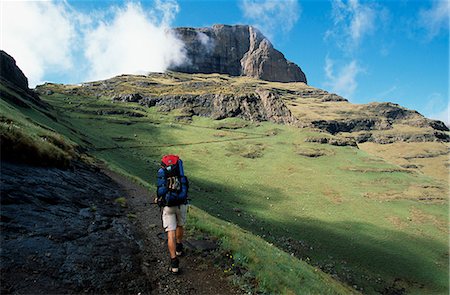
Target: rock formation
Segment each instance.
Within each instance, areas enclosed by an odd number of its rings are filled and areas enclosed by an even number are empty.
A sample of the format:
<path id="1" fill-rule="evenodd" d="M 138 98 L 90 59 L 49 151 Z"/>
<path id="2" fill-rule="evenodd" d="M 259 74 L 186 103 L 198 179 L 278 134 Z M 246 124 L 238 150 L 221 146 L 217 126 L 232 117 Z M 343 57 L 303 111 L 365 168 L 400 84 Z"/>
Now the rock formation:
<path id="1" fill-rule="evenodd" d="M 62 170 L 54 168 L 18 165 L 2 161 L 1 186 L 1 238 L 2 250 L 0 255 L 2 263 L 1 294 L 12 294 L 16 293 L 37 294 L 90 293 L 94 294 L 109 293 L 137 293 L 150 289 L 148 277 L 141 268 L 142 258 L 142 242 L 126 214 L 126 210 L 114 201 L 124 195 L 121 187 L 107 176 L 93 167 L 81 162 L 74 163 L 74 170 Z"/>
<path id="2" fill-rule="evenodd" d="M 30 101 L 44 108 L 47 106 L 43 103 L 40 99 L 36 93 L 29 89 L 28 84 L 28 80 L 22 71 L 16 64 L 15 59 L 4 51 L 0 49 L 0 80 L 1 84 L 11 89 L 20 95 L 22 99 L 15 96 L 8 92 L 1 90 L 0 91 L 2 98 L 12 102 L 23 107 L 28 107 L 28 104 L 24 101 Z"/>
<path id="3" fill-rule="evenodd" d="M 142 105 L 149 107 L 158 106 L 161 111 L 171 111 L 175 109 L 182 109 L 184 115 L 179 119 L 188 119 L 194 115 L 207 116 L 217 120 L 232 117 L 237 117 L 253 121 L 270 121 L 275 123 L 288 124 L 292 125 L 298 121 L 291 113 L 282 100 L 275 94 L 269 91 L 261 89 L 257 89 L 254 93 L 238 95 L 230 94 L 212 94 L 194 95 L 190 94 L 176 95 L 168 95 L 157 97 L 140 96 L 140 94 L 126 95 L 116 95 L 112 97 L 113 101 L 129 102 L 129 97 L 141 97 L 137 102 Z"/>
<path id="4" fill-rule="evenodd" d="M 343 140 L 328 140 L 330 136 L 320 142 L 338 145 L 352 145 L 365 142 L 386 143 L 399 142 L 428 142 L 433 141 L 450 142 L 448 128 L 443 122 L 426 118 L 416 111 L 410 110 L 393 103 L 374 103 L 355 105 L 338 95 L 300 83 L 292 84 L 288 83 L 273 85 L 264 81 L 251 81 L 241 78 L 225 76 L 192 76 L 172 72 L 167 73 L 153 73 L 147 76 L 122 75 L 114 78 L 61 89 L 58 85 L 48 84 L 38 87 L 36 91 L 43 94 L 53 91 L 62 93 L 67 96 L 110 97 L 113 102 L 135 103 L 148 107 L 158 107 L 158 111 L 167 112 L 177 110 L 176 121 L 190 122 L 193 116 L 206 116 L 217 120 L 233 117 L 254 121 L 267 121 L 306 128 L 312 128 L 342 139 Z M 130 110 L 119 114 L 127 117 L 141 117 L 141 113 Z M 118 110 L 104 109 L 94 113 L 101 115 L 118 114 Z"/>
<path id="5" fill-rule="evenodd" d="M 16 64 L 16 62 L 13 57 L 12 57 L 4 51 L 0 49 L 0 78 L 1 80 L 12 84 L 22 90 L 28 91 L 28 79 L 21 70 Z"/>
<path id="6" fill-rule="evenodd" d="M 353 118 L 326 120 L 317 120 L 311 121 L 312 126 L 326 131 L 332 134 L 336 134 L 342 132 L 353 132 L 375 130 L 389 130 L 393 128 L 393 124 L 401 124 L 407 126 L 422 128 L 431 128 L 432 133 L 431 137 L 435 137 L 439 139 L 443 138 L 448 142 L 449 136 L 440 131 L 449 131 L 448 127 L 441 121 L 426 118 L 416 111 L 407 109 L 397 104 L 396 103 L 370 103 L 365 105 L 361 105 L 358 110 L 353 113 Z M 364 136 L 364 140 L 368 139 Z M 408 141 L 406 140 L 398 140 L 401 141 Z M 407 138 L 410 140 L 411 136 Z"/>
<path id="7" fill-rule="evenodd" d="M 228 74 L 234 76 L 244 75 L 269 81 L 286 82 L 307 82 L 306 77 L 299 66 L 287 60 L 282 53 L 275 49 L 267 38 L 262 35 L 257 29 L 247 25 L 237 25 L 233 26 L 223 25 L 215 25 L 211 28 L 193 28 L 183 27 L 174 29 L 179 38 L 185 43 L 187 54 L 189 61 L 181 66 L 172 67 L 171 70 L 189 73 L 215 73 Z"/>

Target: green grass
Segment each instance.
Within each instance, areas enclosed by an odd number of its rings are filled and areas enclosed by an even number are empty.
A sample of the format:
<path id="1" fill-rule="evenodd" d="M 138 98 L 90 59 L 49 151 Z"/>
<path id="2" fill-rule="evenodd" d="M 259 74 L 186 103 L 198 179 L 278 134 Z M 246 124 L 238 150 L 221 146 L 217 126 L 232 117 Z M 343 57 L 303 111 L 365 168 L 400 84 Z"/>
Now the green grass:
<path id="1" fill-rule="evenodd" d="M 0 102 L 0 124 L 1 152 L 2 158 L 25 163 L 42 166 L 47 166 L 68 167 L 72 158 L 77 157 L 76 144 L 61 135 L 49 126 L 55 124 L 49 124 L 52 119 L 48 117 L 40 110 L 36 106 L 30 107 L 20 107 L 9 103 L 2 99 Z"/>
<path id="2" fill-rule="evenodd" d="M 235 257 L 245 257 L 244 264 L 256 275 L 262 289 L 276 293 L 307 293 L 296 281 L 290 284 L 283 279 L 283 274 L 290 278 L 290 266 L 297 277 L 305 276 L 304 288 L 311 288 L 309 293 L 328 293 L 328 276 L 309 276 L 318 267 L 365 293 L 400 292 L 404 288 L 408 294 L 446 294 L 448 290 L 448 204 L 444 189 L 441 203 L 426 203 L 410 197 L 418 185 L 426 187 L 437 185 L 433 180 L 422 175 L 411 173 L 352 147 L 341 147 L 305 142 L 307 138 L 324 135 L 316 132 L 270 123 L 255 123 L 233 118 L 218 121 L 194 116 L 191 123 L 178 123 L 175 119 L 181 112 L 162 113 L 156 108 L 147 109 L 136 104 L 112 103 L 106 96 L 98 99 L 87 96 L 68 95 L 56 92 L 43 98 L 55 107 L 61 126 L 43 117 L 35 117 L 36 121 L 49 126 L 86 148 L 91 155 L 106 162 L 112 169 L 133 177 L 136 181 L 147 185 L 151 190 L 155 190 L 156 174 L 161 156 L 170 152 L 182 156 L 191 185 L 190 190 L 192 202 L 199 210 L 193 210 L 191 225 L 221 237 L 225 246 L 235 253 Z M 93 111 L 113 108 L 128 111 L 138 111 L 146 116 L 137 118 L 120 115 L 94 115 Z M 310 153 L 320 153 L 319 157 L 309 157 Z"/>
<path id="3" fill-rule="evenodd" d="M 193 229 L 203 231 L 220 238 L 221 246 L 232 253 L 231 257 L 237 265 L 240 265 L 249 271 L 250 275 L 255 274 L 258 279 L 258 291 L 276 294 L 345 294 L 356 293 L 355 291 L 340 284 L 327 275 L 303 261 L 281 250 L 272 244 L 257 236 L 233 224 L 211 216 L 202 210 L 195 207 L 190 207 L 189 214 L 188 226 Z M 223 271 L 228 273 L 228 268 Z"/>
<path id="4" fill-rule="evenodd" d="M 376 196 L 394 192 L 401 194 L 417 183 L 429 184 L 433 181 L 423 176 L 403 172 L 399 168 L 371 156 L 355 148 L 330 146 L 303 142 L 310 134 L 301 132 L 296 128 L 265 123 L 257 124 L 235 119 L 228 119 L 217 122 L 206 118 L 193 117 L 192 124 L 178 124 L 173 121 L 174 114 L 160 114 L 154 109 L 149 109 L 145 118 L 133 119 L 133 125 L 119 124 L 129 119 L 116 116 L 95 116 L 70 113 L 70 121 L 84 130 L 95 147 L 106 148 L 92 151 L 95 156 L 145 181 L 154 182 L 154 177 L 161 155 L 168 153 L 177 153 L 183 158 L 191 180 L 191 193 L 193 204 L 213 215 L 237 225 L 260 236 L 286 250 L 291 249 L 298 257 L 309 261 L 313 265 L 320 266 L 335 274 L 348 283 L 362 288 L 369 293 L 382 291 L 386 288 L 405 288 L 410 292 L 440 293 L 448 288 L 448 273 L 445 262 L 447 250 L 447 235 L 429 223 L 409 222 L 408 226 L 399 228 L 388 220 L 392 217 L 407 220 L 412 206 L 423 210 L 440 212 L 440 220 L 446 221 L 446 206 L 439 204 L 426 204 L 405 199 L 387 200 L 365 197 L 368 192 Z M 297 154 L 299 148 L 324 151 L 325 155 L 317 158 L 305 157 Z M 110 107 L 108 100 L 88 102 L 82 108 Z M 128 141 L 118 142 L 110 139 L 118 136 L 127 137 Z M 127 109 L 134 104 L 122 104 L 115 107 Z M 293 242 L 281 242 L 290 239 L 303 242 L 300 246 Z M 241 208 L 241 216 L 237 215 L 233 208 Z M 274 128 L 279 129 L 275 135 L 269 135 Z M 218 127 L 223 134 L 217 137 Z M 247 156 L 254 153 L 258 156 Z"/>
<path id="5" fill-rule="evenodd" d="M 120 197 L 115 199 L 115 203 L 119 204 L 122 208 L 126 208 L 127 206 L 127 199 L 124 197 Z"/>

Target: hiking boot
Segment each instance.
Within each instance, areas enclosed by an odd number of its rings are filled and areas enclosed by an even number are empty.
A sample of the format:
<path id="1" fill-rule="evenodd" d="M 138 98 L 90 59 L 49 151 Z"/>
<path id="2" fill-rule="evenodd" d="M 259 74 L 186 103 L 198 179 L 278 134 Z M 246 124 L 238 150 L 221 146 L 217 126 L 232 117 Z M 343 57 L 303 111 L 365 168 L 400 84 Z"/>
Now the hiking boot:
<path id="1" fill-rule="evenodd" d="M 182 256 L 183 254 L 183 244 L 181 243 L 176 243 L 176 255 L 178 256 Z"/>
<path id="2" fill-rule="evenodd" d="M 179 272 L 179 260 L 176 256 L 176 258 L 171 258 L 169 270 L 172 274 L 178 274 Z"/>

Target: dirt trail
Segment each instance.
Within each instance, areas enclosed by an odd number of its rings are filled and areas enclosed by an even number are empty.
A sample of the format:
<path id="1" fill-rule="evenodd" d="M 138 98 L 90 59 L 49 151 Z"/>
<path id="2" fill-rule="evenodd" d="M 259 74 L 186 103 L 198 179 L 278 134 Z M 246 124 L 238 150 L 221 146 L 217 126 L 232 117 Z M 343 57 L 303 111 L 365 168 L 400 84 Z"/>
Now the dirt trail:
<path id="1" fill-rule="evenodd" d="M 121 186 L 131 212 L 136 215 L 135 224 L 143 242 L 143 270 L 148 276 L 151 281 L 152 290 L 151 294 L 240 294 L 244 293 L 233 285 L 218 268 L 214 267 L 213 262 L 209 260 L 207 255 L 204 255 L 200 252 L 186 249 L 186 255 L 180 258 L 181 273 L 178 275 L 173 275 L 168 272 L 169 257 L 161 223 L 159 207 L 151 204 L 153 198 L 147 189 L 134 183 L 125 177 L 105 169 L 101 170 Z"/>

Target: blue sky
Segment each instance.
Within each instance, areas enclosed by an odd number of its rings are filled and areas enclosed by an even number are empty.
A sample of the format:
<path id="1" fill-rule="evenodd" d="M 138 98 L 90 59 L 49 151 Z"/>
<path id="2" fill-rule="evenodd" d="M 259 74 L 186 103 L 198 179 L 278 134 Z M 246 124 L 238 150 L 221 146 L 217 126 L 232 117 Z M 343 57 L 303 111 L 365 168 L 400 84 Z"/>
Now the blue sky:
<path id="1" fill-rule="evenodd" d="M 366 103 L 374 101 L 391 101 L 449 123 L 448 114 L 449 88 L 449 2 L 444 0 L 432 1 L 363 1 L 359 0 L 319 1 L 288 0 L 284 1 L 256 1 L 252 0 L 220 1 L 157 0 L 153 1 L 83 1 L 34 2 L 1 1 L 2 27 L 1 48 L 13 55 L 33 85 L 47 81 L 66 83 L 77 83 L 92 79 L 106 78 L 124 72 L 161 71 L 170 63 L 182 62 L 183 57 L 179 53 L 182 46 L 173 36 L 167 37 L 164 33 L 168 27 L 184 26 L 199 27 L 222 23 L 227 24 L 250 24 L 258 27 L 287 58 L 296 63 L 303 69 L 310 85 L 340 94 L 355 103 Z"/>

